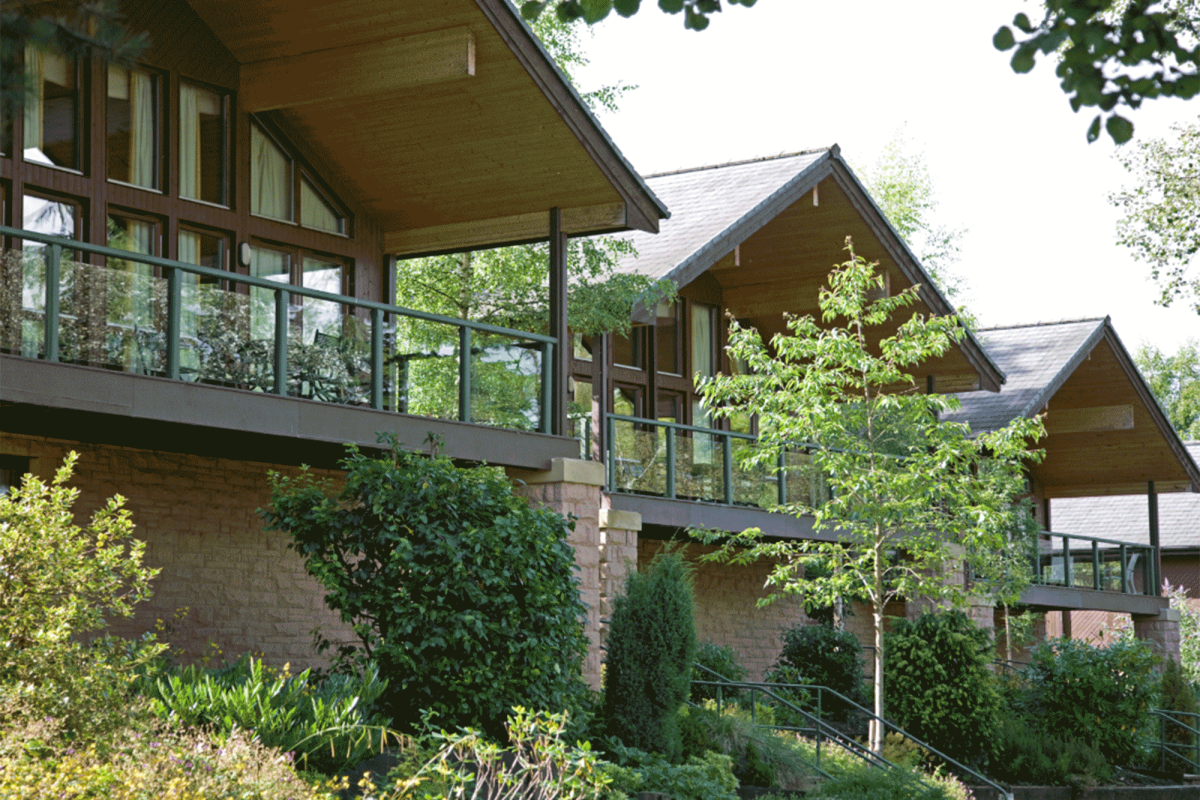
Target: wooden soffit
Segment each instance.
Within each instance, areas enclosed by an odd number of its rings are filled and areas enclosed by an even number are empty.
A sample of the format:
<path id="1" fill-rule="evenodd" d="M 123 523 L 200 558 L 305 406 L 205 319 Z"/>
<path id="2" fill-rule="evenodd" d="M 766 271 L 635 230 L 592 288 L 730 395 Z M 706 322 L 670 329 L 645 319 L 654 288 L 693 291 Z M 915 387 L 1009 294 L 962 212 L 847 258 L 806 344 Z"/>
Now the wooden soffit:
<path id="1" fill-rule="evenodd" d="M 368 209 L 379 219 L 391 253 L 412 255 L 543 238 L 548 232 L 548 210 L 561 207 L 575 234 L 636 229 L 654 232 L 666 211 L 614 147 L 505 0 L 298 0 L 283 4 L 261 0 L 187 0 L 240 64 L 239 104 L 248 111 L 272 115 L 282 127 L 302 138 L 348 201 Z"/>
<path id="2" fill-rule="evenodd" d="M 1046 453 L 1044 461 L 1029 468 L 1032 476 L 1043 488 L 1046 497 L 1099 496 L 1121 494 L 1145 494 L 1152 480 L 1157 492 L 1190 491 L 1200 486 L 1200 475 L 1143 382 L 1108 322 L 1104 334 L 1042 408 L 1047 435 L 1040 443 Z"/>
<path id="3" fill-rule="evenodd" d="M 919 268 L 852 177 L 834 169 L 812 189 L 780 211 L 706 271 L 720 284 L 722 303 L 734 316 L 755 326 L 767 338 L 785 329 L 783 314 L 819 316 L 818 293 L 826 284 L 830 270 L 849 259 L 845 240 L 850 236 L 857 254 L 875 263 L 884 271 L 887 290 L 891 295 L 922 281 Z M 973 339 L 966 339 L 941 357 L 932 359 L 910 370 L 923 391 L 932 376 L 935 392 L 996 391 L 1004 377 Z M 938 293 L 925 286 L 911 313 L 946 314 L 953 310 Z M 900 324 L 897 320 L 877 328 L 872 334 L 876 340 L 893 335 Z"/>

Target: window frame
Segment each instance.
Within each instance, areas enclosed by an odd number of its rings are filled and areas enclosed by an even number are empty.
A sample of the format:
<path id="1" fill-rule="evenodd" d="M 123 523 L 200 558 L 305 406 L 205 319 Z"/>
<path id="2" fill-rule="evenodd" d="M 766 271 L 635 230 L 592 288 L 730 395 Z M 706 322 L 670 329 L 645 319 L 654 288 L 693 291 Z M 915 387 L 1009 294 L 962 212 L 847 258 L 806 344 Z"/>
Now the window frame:
<path id="1" fill-rule="evenodd" d="M 87 142 L 90 138 L 91 127 L 89 123 L 90 88 L 88 64 L 92 61 L 90 51 L 70 55 L 62 54 L 74 62 L 75 98 L 72 113 L 75 131 L 74 146 L 74 166 L 65 166 L 27 159 L 25 155 L 25 113 L 14 114 L 11 123 L 12 148 L 14 158 L 18 154 L 21 162 L 35 167 L 46 168 L 81 176 L 87 175 L 88 157 Z M 27 73 L 27 44 L 22 42 L 20 49 L 22 81 Z M 44 125 L 44 106 L 42 116 Z"/>
<path id="2" fill-rule="evenodd" d="M 183 201 L 221 209 L 233 210 L 233 199 L 236 195 L 235 179 L 236 171 L 232 166 L 235 155 L 233 130 L 236 120 L 236 113 L 231 90 L 203 81 L 190 78 L 181 74 L 173 87 L 172 96 L 176 101 L 176 122 L 171 139 L 178 156 L 173 160 L 174 196 Z M 182 114 L 182 92 L 184 84 L 216 94 L 220 99 L 223 123 L 222 130 L 222 161 L 220 169 L 221 200 L 216 202 L 198 197 L 185 196 L 182 191 L 183 160 L 184 150 L 181 143 L 183 124 L 178 115 Z"/>
<path id="3" fill-rule="evenodd" d="M 156 108 L 154 132 L 156 186 L 148 187 L 109 176 L 109 160 L 111 156 L 109 119 L 108 73 L 106 64 L 103 120 L 104 152 L 103 178 L 109 183 L 118 186 L 127 187 L 160 195 L 166 194 L 170 183 L 171 173 L 169 151 L 167 115 L 171 112 L 167 98 L 171 83 L 169 74 L 148 65 L 138 64 L 134 69 L 148 73 L 154 78 L 155 89 L 154 96 Z M 181 198 L 191 200 L 194 198 Z"/>

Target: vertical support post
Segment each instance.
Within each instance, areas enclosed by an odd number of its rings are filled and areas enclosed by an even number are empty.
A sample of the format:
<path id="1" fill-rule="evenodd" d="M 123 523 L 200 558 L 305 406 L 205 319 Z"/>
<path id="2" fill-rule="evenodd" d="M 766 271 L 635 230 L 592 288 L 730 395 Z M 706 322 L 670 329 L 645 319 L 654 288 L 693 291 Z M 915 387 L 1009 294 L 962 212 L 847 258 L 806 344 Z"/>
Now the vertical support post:
<path id="1" fill-rule="evenodd" d="M 777 483 L 778 496 L 777 499 L 780 506 L 787 504 L 787 496 L 786 447 L 781 447 L 778 462 L 779 469 Z"/>
<path id="2" fill-rule="evenodd" d="M 471 361 L 472 331 L 470 327 L 464 325 L 459 327 L 459 352 L 460 356 L 459 371 L 459 421 L 470 423 L 472 419 L 472 366 Z"/>
<path id="3" fill-rule="evenodd" d="M 1145 593 L 1150 596 L 1161 596 L 1161 561 L 1159 520 L 1157 494 L 1154 481 L 1148 481 L 1149 536 L 1149 543 L 1151 547 L 1150 560 L 1152 561 L 1151 578 L 1153 585 L 1147 585 Z"/>
<path id="4" fill-rule="evenodd" d="M 731 437 L 725 434 L 722 438 L 722 466 L 723 488 L 723 500 L 726 505 L 732 505 L 734 501 L 732 456 Z"/>
<path id="5" fill-rule="evenodd" d="M 275 321 L 273 366 L 274 370 L 274 383 L 273 392 L 278 395 L 287 395 L 287 350 L 289 319 L 290 292 L 286 289 L 275 289 Z"/>
<path id="6" fill-rule="evenodd" d="M 554 388 L 553 383 L 554 344 L 546 342 L 541 345 L 541 372 L 539 432 L 552 433 L 553 401 Z"/>
<path id="7" fill-rule="evenodd" d="M 567 408 L 568 396 L 567 385 L 570 351 L 568 344 L 567 295 L 567 240 L 561 224 L 561 210 L 557 206 L 549 211 L 550 240 L 549 245 L 549 284 L 550 334 L 556 338 L 556 349 L 553 360 L 551 433 L 560 436 L 567 435 Z"/>
<path id="8" fill-rule="evenodd" d="M 607 474 L 607 489 L 611 492 L 616 490 L 616 463 L 615 440 L 615 420 L 605 414 L 603 423 L 606 434 L 607 449 L 604 451 L 604 462 L 606 466 Z"/>
<path id="9" fill-rule="evenodd" d="M 371 329 L 370 376 L 371 380 L 370 397 L 371 409 L 383 409 L 384 381 L 384 342 L 383 338 L 384 318 L 384 312 L 377 308 L 371 308 Z"/>
<path id="10" fill-rule="evenodd" d="M 45 352 L 44 356 L 47 361 L 59 361 L 60 286 L 62 246 L 50 243 L 45 249 L 45 265 L 46 287 L 44 328 L 45 326 Z"/>
<path id="11" fill-rule="evenodd" d="M 1064 534 L 1061 535 L 1062 541 L 1063 572 L 1064 586 L 1073 587 L 1073 568 L 1071 560 L 1070 547 L 1070 540 L 1068 536 Z"/>
<path id="12" fill-rule="evenodd" d="M 612 395 L 608 385 L 609 363 L 611 356 L 611 333 L 604 333 L 593 336 L 593 346 L 592 361 L 593 367 L 592 400 L 592 418 L 591 422 L 593 459 L 603 462 L 608 451 L 607 440 L 608 426 L 605 421 L 611 408 Z"/>
<path id="13" fill-rule="evenodd" d="M 166 342 L 167 346 L 166 376 L 173 380 L 179 380 L 181 376 L 180 351 L 181 345 L 181 323 L 182 289 L 183 271 L 177 268 L 166 268 L 167 292 Z"/>
<path id="14" fill-rule="evenodd" d="M 665 443 L 666 473 L 665 477 L 666 483 L 665 494 L 668 499 L 674 499 L 676 495 L 676 440 L 675 429 L 664 425 L 662 431 L 666 438 Z"/>
<path id="15" fill-rule="evenodd" d="M 1097 541 L 1093 540 L 1092 545 L 1092 560 L 1093 582 L 1093 589 L 1098 590 L 1102 590 L 1100 574 L 1100 565 L 1099 546 Z"/>
<path id="16" fill-rule="evenodd" d="M 1127 582 L 1128 559 L 1127 548 L 1125 544 L 1121 544 L 1119 549 L 1120 553 L 1120 589 L 1122 593 L 1128 593 L 1129 589 Z"/>

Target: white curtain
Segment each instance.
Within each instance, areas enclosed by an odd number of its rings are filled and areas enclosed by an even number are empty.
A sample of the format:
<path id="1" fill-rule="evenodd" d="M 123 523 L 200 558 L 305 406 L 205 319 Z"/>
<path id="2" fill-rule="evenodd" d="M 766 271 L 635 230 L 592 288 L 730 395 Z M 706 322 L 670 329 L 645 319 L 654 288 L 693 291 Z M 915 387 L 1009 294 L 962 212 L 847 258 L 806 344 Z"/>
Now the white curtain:
<path id="1" fill-rule="evenodd" d="M 180 166 L 180 196 L 195 199 L 199 199 L 200 183 L 199 135 L 200 129 L 198 99 L 199 89 L 184 83 L 180 83 L 180 132 L 179 136 Z"/>
<path id="2" fill-rule="evenodd" d="M 130 72 L 129 92 L 131 107 L 131 128 L 129 162 L 130 166 L 129 182 L 142 187 L 156 188 L 155 161 L 155 114 L 154 77 L 144 71 L 134 70 Z"/>
<path id="3" fill-rule="evenodd" d="M 292 221 L 293 217 L 291 206 L 291 162 L 283 152 L 263 133 L 256 126 L 251 125 L 251 213 L 276 219 Z"/>
<path id="4" fill-rule="evenodd" d="M 44 75 L 42 53 L 28 45 L 25 49 L 25 63 L 27 90 L 32 89 L 32 93 L 27 93 L 24 104 L 24 147 L 26 159 L 45 162 L 45 157 L 41 155 L 43 124 L 43 111 Z"/>
<path id="5" fill-rule="evenodd" d="M 301 182 L 301 224 L 307 228 L 312 228 L 337 233 L 343 233 L 342 218 L 330 206 L 305 177 Z"/>

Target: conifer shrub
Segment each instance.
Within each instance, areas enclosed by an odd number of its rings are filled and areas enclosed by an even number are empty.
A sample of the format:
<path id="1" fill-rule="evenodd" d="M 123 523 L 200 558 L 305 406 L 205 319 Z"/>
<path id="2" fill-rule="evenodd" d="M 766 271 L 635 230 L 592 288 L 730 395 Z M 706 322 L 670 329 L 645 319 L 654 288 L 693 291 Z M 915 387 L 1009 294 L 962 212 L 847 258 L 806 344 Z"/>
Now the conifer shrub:
<path id="1" fill-rule="evenodd" d="M 783 633 L 784 645 L 773 670 L 778 675 L 786 674 L 804 676 L 808 683 L 827 687 L 860 705 L 870 705 L 866 689 L 861 645 L 853 633 L 826 625 L 797 625 Z M 828 711 L 835 715 L 843 715 L 849 711 L 849 706 L 827 697 L 822 704 L 822 712 Z M 791 667 L 795 672 L 782 672 L 779 668 L 784 666 Z"/>
<path id="2" fill-rule="evenodd" d="M 923 614 L 915 620 L 900 620 L 887 636 L 884 661 L 887 716 L 905 730 L 945 754 L 965 763 L 981 761 L 998 723 L 1001 700 L 990 669 L 993 647 L 989 636 L 960 611 L 953 610 Z"/>
<path id="3" fill-rule="evenodd" d="M 626 746 L 657 754 L 676 764 L 682 757 L 682 745 L 678 719 L 680 709 L 688 697 L 695 647 L 694 607 L 691 568 L 679 553 L 667 551 L 656 556 L 646 572 L 628 574 L 624 594 L 616 599 L 610 621 L 607 645 L 604 716 L 608 732 Z"/>
<path id="4" fill-rule="evenodd" d="M 458 468 L 444 454 L 431 457 L 402 449 L 393 437 L 381 436 L 391 449 L 379 458 L 368 457 L 349 445 L 344 486 L 335 494 L 331 485 L 305 471 L 295 478 L 272 476 L 272 508 L 263 514 L 270 528 L 287 531 L 308 572 L 326 588 L 326 603 L 351 625 L 359 641 L 338 651 L 342 671 L 356 673 L 371 663 L 388 684 L 379 702 L 396 727 L 406 732 L 417 728 L 424 710 L 434 713 L 439 726 L 474 726 L 503 739 L 506 719 L 516 706 L 566 712 L 578 723 L 587 692 L 580 673 L 587 645 L 582 623 L 586 611 L 575 577 L 574 551 L 566 540 L 574 522 L 548 509 L 534 509 L 514 494 L 507 478 L 494 468 Z"/>

